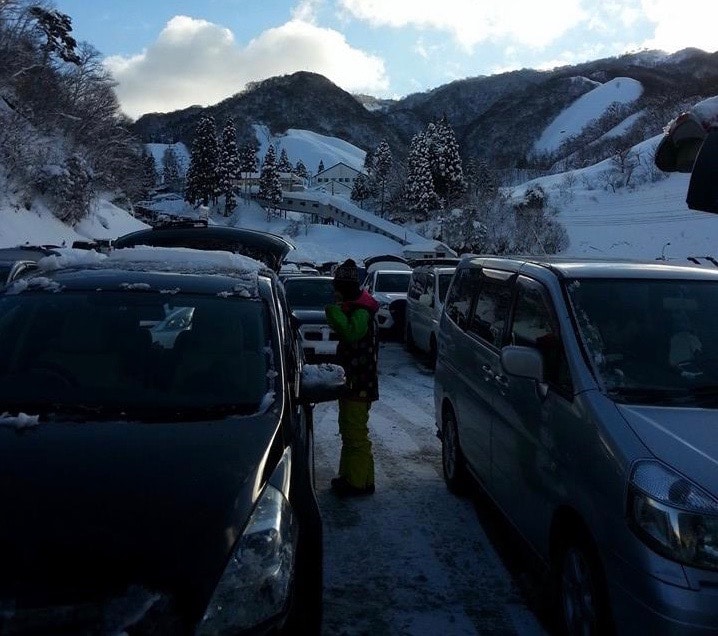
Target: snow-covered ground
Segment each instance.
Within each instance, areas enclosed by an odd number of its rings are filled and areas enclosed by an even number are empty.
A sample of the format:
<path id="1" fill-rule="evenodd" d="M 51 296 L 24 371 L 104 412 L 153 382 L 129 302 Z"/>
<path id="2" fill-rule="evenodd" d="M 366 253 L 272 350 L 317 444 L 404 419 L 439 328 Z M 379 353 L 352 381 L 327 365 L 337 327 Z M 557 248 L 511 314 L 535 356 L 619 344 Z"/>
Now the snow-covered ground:
<path id="1" fill-rule="evenodd" d="M 471 498 L 464 499 L 449 493 L 442 477 L 441 445 L 436 436 L 433 400 L 433 373 L 418 359 L 405 352 L 399 343 L 383 342 L 379 356 L 379 400 L 371 408 L 369 425 L 375 459 L 377 492 L 369 498 L 339 499 L 330 491 L 330 479 L 336 475 L 341 445 L 335 403 L 318 405 L 315 412 L 317 491 L 324 522 L 325 567 L 324 628 L 325 635 L 362 636 L 369 634 L 399 636 L 505 634 L 538 635 L 547 633 L 527 605 L 527 598 L 484 529 L 484 523 Z M 510 557 L 513 545 L 504 546 Z"/>

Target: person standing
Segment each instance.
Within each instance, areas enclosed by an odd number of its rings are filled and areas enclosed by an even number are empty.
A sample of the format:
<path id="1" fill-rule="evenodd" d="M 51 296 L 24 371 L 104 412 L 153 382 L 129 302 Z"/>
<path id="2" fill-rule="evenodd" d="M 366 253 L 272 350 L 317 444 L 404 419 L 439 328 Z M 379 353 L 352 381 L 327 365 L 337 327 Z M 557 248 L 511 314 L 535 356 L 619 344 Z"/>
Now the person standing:
<path id="1" fill-rule="evenodd" d="M 341 496 L 367 495 L 375 492 L 374 463 L 368 427 L 369 413 L 372 402 L 378 400 L 378 339 L 374 316 L 380 304 L 367 291 L 360 288 L 356 263 L 349 258 L 335 269 L 333 284 L 337 303 L 326 306 L 325 311 L 328 323 L 338 335 L 339 340 L 337 350 L 338 359 L 345 372 L 346 382 L 344 393 L 338 400 L 338 421 L 342 444 L 338 477 L 331 480 L 332 491 Z"/>

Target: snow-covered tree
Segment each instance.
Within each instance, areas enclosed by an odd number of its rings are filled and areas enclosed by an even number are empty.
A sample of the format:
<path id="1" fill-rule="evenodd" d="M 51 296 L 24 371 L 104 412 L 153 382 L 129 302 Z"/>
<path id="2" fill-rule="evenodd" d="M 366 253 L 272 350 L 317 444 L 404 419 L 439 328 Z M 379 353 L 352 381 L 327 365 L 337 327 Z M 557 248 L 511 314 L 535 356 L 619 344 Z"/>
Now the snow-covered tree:
<path id="1" fill-rule="evenodd" d="M 325 168 L 323 160 L 320 159 L 320 161 L 317 169 L 317 173 L 324 171 Z"/>
<path id="2" fill-rule="evenodd" d="M 36 21 L 36 27 L 43 35 L 45 39 L 43 50 L 47 60 L 50 54 L 55 54 L 64 61 L 79 65 L 81 61 L 76 51 L 77 42 L 70 34 L 72 30 L 72 21 L 69 16 L 53 9 L 44 8 L 40 6 L 33 6 L 29 9 L 29 13 Z"/>
<path id="3" fill-rule="evenodd" d="M 291 173 L 293 170 L 292 164 L 290 163 L 286 149 L 282 148 L 277 165 L 278 171 L 281 173 Z"/>
<path id="4" fill-rule="evenodd" d="M 368 177 L 361 172 L 354 181 L 350 197 L 354 201 L 358 201 L 363 210 L 363 202 L 371 197 L 372 195 Z"/>
<path id="5" fill-rule="evenodd" d="M 84 158 L 76 153 L 69 156 L 65 161 L 60 172 L 55 175 L 50 193 L 56 203 L 52 210 L 60 220 L 66 223 L 74 224 L 83 218 L 88 214 L 93 195 L 92 186 L 92 173 Z"/>
<path id="6" fill-rule="evenodd" d="M 182 183 L 182 171 L 177 154 L 171 145 L 164 150 L 162 158 L 162 168 L 163 182 L 166 187 L 172 191 L 181 191 Z"/>
<path id="7" fill-rule="evenodd" d="M 240 176 L 240 159 L 236 139 L 236 128 L 233 120 L 230 116 L 227 120 L 222 133 L 218 168 L 219 188 L 225 199 L 224 215 L 228 217 L 236 206 L 236 200 L 234 194 L 235 182 Z"/>
<path id="8" fill-rule="evenodd" d="M 213 116 L 203 116 L 198 125 L 192 146 L 190 164 L 186 177 L 185 199 L 192 205 L 199 203 L 205 206 L 216 202 L 219 190 L 218 169 L 218 146 L 216 134 L 215 122 Z"/>
<path id="9" fill-rule="evenodd" d="M 458 143 L 454 132 L 445 116 L 435 123 L 427 126 L 426 136 L 430 151 L 430 162 L 434 185 L 434 189 L 440 199 L 444 201 L 447 208 L 451 208 L 458 202 L 465 191 L 465 185 Z"/>
<path id="10" fill-rule="evenodd" d="M 308 171 L 305 165 L 300 158 L 297 162 L 295 167 L 293 171 L 296 175 L 302 179 L 308 179 L 309 175 Z"/>
<path id="11" fill-rule="evenodd" d="M 157 183 L 157 174 L 154 156 L 143 148 L 141 160 L 142 162 L 142 188 L 144 196 L 148 195 L 152 189 L 156 187 Z"/>
<path id="12" fill-rule="evenodd" d="M 373 175 L 379 192 L 380 200 L 380 213 L 383 217 L 386 198 L 387 185 L 394 162 L 392 153 L 387 141 L 384 138 L 379 144 L 373 154 Z"/>
<path id="13" fill-rule="evenodd" d="M 427 220 L 429 211 L 437 205 L 437 198 L 434 188 L 429 161 L 429 150 L 425 135 L 420 133 L 413 137 L 408 157 L 408 171 L 405 189 L 405 194 L 407 207 L 413 213 L 415 220 Z"/>
<path id="14" fill-rule="evenodd" d="M 273 145 L 270 144 L 265 155 L 259 180 L 259 185 L 258 198 L 266 203 L 268 218 L 275 211 L 282 200 L 282 191 L 276 159 L 276 153 Z"/>
<path id="15" fill-rule="evenodd" d="M 247 143 L 242 146 L 240 153 L 240 171 L 245 177 L 245 198 L 248 198 L 249 182 L 248 176 L 252 173 L 257 172 L 258 166 L 257 153 L 257 149 L 255 145 L 251 143 Z"/>

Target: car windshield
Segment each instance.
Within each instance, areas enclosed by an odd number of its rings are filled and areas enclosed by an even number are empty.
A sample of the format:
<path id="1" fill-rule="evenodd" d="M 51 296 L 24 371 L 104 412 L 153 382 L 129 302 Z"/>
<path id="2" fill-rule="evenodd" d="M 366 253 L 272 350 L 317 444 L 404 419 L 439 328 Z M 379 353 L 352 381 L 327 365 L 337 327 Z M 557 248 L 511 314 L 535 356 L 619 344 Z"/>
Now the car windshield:
<path id="1" fill-rule="evenodd" d="M 453 273 L 445 273 L 439 275 L 439 299 L 442 304 L 445 300 L 445 298 L 453 276 Z"/>
<path id="2" fill-rule="evenodd" d="M 411 274 L 410 270 L 406 272 L 385 272 L 377 273 L 376 280 L 375 291 L 379 292 L 400 293 L 407 293 Z"/>
<path id="3" fill-rule="evenodd" d="M 154 413 L 159 417 L 167 416 L 168 411 L 196 412 L 217 409 L 226 412 L 248 414 L 258 410 L 265 396 L 272 390 L 269 348 L 269 330 L 265 303 L 250 299 L 184 294 L 156 294 L 128 291 L 124 292 L 98 292 L 25 293 L 0 297 L 0 411 L 44 412 L 80 406 L 105 412 Z"/>
<path id="4" fill-rule="evenodd" d="M 331 304 L 335 302 L 332 280 L 326 279 L 307 280 L 293 279 L 290 276 L 284 283 L 288 303 L 292 309 L 323 309 L 327 304 Z"/>
<path id="5" fill-rule="evenodd" d="M 709 281 L 640 279 L 636 280 L 610 279 L 583 279 L 568 283 L 567 288 L 573 313 L 587 357 L 606 388 L 617 401 L 660 404 L 677 402 L 709 406 L 718 405 L 718 336 L 715 317 L 718 310 L 718 284 Z"/>

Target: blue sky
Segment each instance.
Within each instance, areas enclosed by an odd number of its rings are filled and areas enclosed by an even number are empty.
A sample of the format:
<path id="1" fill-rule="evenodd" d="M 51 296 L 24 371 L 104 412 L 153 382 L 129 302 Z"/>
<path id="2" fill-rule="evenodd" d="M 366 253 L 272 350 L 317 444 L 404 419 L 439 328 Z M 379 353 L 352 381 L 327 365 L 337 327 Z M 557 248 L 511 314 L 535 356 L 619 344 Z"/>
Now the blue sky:
<path id="1" fill-rule="evenodd" d="M 547 69 L 651 47 L 671 52 L 690 46 L 715 51 L 718 46 L 716 27 L 717 10 L 702 0 L 499 0 L 248 0 L 55 0 L 56 7 L 72 17 L 76 39 L 90 43 L 102 53 L 118 84 L 117 92 L 125 112 L 133 118 L 147 112 L 165 112 L 195 104 L 210 105 L 241 90 L 248 82 L 305 69 L 321 73 L 346 90 L 384 97 L 400 97 L 440 86 L 453 80 L 523 68 Z"/>

